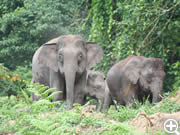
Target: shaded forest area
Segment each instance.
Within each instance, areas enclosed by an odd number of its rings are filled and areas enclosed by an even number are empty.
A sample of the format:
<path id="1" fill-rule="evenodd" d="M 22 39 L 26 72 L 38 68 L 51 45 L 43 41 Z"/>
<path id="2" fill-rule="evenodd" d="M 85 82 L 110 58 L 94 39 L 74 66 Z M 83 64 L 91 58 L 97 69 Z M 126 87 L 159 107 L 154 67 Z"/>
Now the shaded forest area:
<path id="1" fill-rule="evenodd" d="M 2 63 L 9 74 L 14 74 L 9 77 L 9 82 L 14 79 L 10 79 L 17 74 L 24 80 L 31 80 L 31 62 L 33 54 L 38 47 L 47 41 L 60 35 L 71 34 L 79 34 L 87 40 L 95 41 L 103 47 L 105 54 L 104 60 L 99 65 L 95 67 L 95 70 L 100 70 L 106 73 L 113 64 L 125 58 L 129 55 L 142 55 L 148 57 L 157 57 L 162 58 L 165 64 L 166 77 L 164 90 L 168 91 L 173 89 L 177 89 L 180 84 L 180 5 L 180 1 L 176 0 L 95 0 L 47 0 L 49 1 L 41 0 L 14 0 L 8 1 L 4 0 L 0 0 L 0 63 Z M 1 70 L 1 78 L 7 78 L 8 75 Z M 7 84 L 1 79 L 2 84 Z M 15 77 L 15 81 L 18 81 L 17 77 Z"/>
<path id="2" fill-rule="evenodd" d="M 166 119 L 175 119 L 180 122 L 180 0 L 0 0 L 0 134 L 5 135 L 70 135 L 115 135 L 123 134 L 144 135 L 148 134 L 165 135 L 169 134 L 164 129 L 163 124 Z M 32 75 L 32 57 L 35 51 L 44 43 L 60 35 L 65 35 L 67 34 L 78 34 L 88 41 L 96 41 L 104 49 L 104 59 L 93 70 L 103 71 L 106 74 L 113 64 L 114 64 L 130 55 L 163 58 L 166 75 L 164 82 L 164 93 L 160 102 L 152 104 L 147 100 L 142 103 L 137 101 L 129 106 L 125 106 L 119 105 L 115 100 L 106 113 L 97 112 L 95 104 L 98 105 L 96 100 L 89 98 L 85 105 L 74 104 L 73 109 L 67 111 L 67 104 L 63 101 L 59 101 L 51 102 L 56 92 L 51 93 L 54 89 L 43 85 L 31 83 Z M 31 94 L 34 93 L 41 99 L 33 103 Z M 178 130 L 180 133 L 180 126 Z"/>

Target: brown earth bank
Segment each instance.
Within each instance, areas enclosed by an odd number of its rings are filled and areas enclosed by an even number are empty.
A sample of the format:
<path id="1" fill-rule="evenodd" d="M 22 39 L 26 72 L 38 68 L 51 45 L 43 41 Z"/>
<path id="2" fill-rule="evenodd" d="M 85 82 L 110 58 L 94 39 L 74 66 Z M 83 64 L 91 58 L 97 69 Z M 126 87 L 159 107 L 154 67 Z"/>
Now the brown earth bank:
<path id="1" fill-rule="evenodd" d="M 177 121 L 179 125 L 179 129 L 180 127 L 180 110 L 179 112 L 169 113 L 160 113 L 162 112 L 156 113 L 154 114 L 149 116 L 147 115 L 143 112 L 138 113 L 136 116 L 136 118 L 131 121 L 128 122 L 128 124 L 136 127 L 136 128 L 141 130 L 142 131 L 153 134 L 153 132 L 159 130 L 157 131 L 161 130 L 164 131 L 164 122 L 168 119 L 173 119 Z M 175 103 L 173 104 L 180 104 L 180 90 L 179 90 L 177 91 L 176 92 L 176 93 L 168 97 L 166 100 L 170 100 L 171 101 Z M 163 102 L 162 100 L 161 102 Z"/>
<path id="2" fill-rule="evenodd" d="M 164 122 L 169 119 L 173 119 L 177 121 L 180 125 L 180 112 L 170 113 L 157 113 L 149 116 L 142 112 L 140 113 L 136 116 L 136 118 L 131 121 L 130 120 L 128 124 L 136 127 L 136 128 L 141 130 L 142 131 L 153 134 L 154 131 L 160 131 L 158 130 L 164 131 Z"/>

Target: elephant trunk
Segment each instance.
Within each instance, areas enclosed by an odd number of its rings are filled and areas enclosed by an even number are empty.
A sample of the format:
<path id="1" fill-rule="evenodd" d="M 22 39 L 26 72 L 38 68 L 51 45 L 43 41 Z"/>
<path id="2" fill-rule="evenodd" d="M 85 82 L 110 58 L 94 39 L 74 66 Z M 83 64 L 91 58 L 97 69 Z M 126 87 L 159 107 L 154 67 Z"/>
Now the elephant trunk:
<path id="1" fill-rule="evenodd" d="M 76 66 L 74 65 L 67 64 L 65 71 L 65 75 L 66 91 L 66 97 L 67 105 L 68 109 L 72 109 L 74 100 L 74 89 L 76 74 Z"/>
<path id="2" fill-rule="evenodd" d="M 153 96 L 152 101 L 153 103 L 157 102 L 161 100 L 162 88 L 162 82 L 163 84 L 162 80 L 158 79 L 155 79 L 153 84 L 152 82 L 151 88 L 152 90 L 152 94 Z"/>

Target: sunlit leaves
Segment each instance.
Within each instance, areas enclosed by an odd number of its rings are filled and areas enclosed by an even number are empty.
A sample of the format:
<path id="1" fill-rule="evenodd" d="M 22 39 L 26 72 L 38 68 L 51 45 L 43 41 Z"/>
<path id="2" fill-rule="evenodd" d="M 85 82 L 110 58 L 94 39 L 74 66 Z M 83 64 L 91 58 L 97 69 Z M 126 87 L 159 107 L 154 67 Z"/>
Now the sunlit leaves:
<path id="1" fill-rule="evenodd" d="M 81 22 L 85 16 L 87 12 L 86 8 L 80 7 L 85 4 L 85 0 L 70 1 L 62 0 L 36 0 L 32 1 L 28 0 L 21 1 L 17 0 L 12 1 L 3 1 L 2 6 L 0 6 L 0 11 L 6 8 L 8 12 L 3 12 L 0 16 L 0 62 L 6 64 L 4 65 L 12 69 L 15 69 L 16 65 L 23 65 L 31 62 L 33 54 L 38 47 L 49 40 L 56 37 L 60 35 L 71 34 L 75 33 L 77 34 L 83 32 L 83 29 L 79 30 Z"/>
<path id="2" fill-rule="evenodd" d="M 166 78 L 169 78 L 166 81 L 166 89 L 170 89 L 172 82 L 171 82 L 175 76 L 169 76 L 171 71 L 174 72 L 170 67 L 172 63 L 176 63 L 180 57 L 180 46 L 179 48 L 180 40 L 180 33 L 179 29 L 180 25 L 180 1 L 162 0 L 154 0 L 156 1 L 144 0 L 140 1 L 136 0 L 120 0 L 122 1 L 111 0 L 105 3 L 104 1 L 98 0 L 92 0 L 92 6 L 90 14 L 93 18 L 92 21 L 92 25 L 90 33 L 90 39 L 97 40 L 103 47 L 105 54 L 106 54 L 103 62 L 97 68 L 107 72 L 112 65 L 120 60 L 124 59 L 129 55 L 142 55 L 148 57 L 158 57 L 163 59 L 165 63 L 165 69 L 167 74 Z M 113 2 L 115 2 L 115 8 L 113 8 Z M 170 84 L 169 87 L 167 84 Z"/>

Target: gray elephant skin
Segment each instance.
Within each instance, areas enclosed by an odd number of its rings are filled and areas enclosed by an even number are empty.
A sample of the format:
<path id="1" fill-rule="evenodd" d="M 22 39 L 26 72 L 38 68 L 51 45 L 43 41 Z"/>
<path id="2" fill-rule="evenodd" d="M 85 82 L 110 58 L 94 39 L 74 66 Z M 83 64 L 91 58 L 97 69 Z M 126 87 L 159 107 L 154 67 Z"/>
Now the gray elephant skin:
<path id="1" fill-rule="evenodd" d="M 103 59 L 103 51 L 97 43 L 93 42 L 86 42 L 81 36 L 77 35 L 65 35 L 55 38 L 44 44 L 36 51 L 33 57 L 32 64 L 32 69 L 33 75 L 32 82 L 37 83 L 43 84 L 51 88 L 55 88 L 54 92 L 55 91 L 62 91 L 62 93 L 56 94 L 53 99 L 53 101 L 66 100 L 68 109 L 72 109 L 74 103 L 84 104 L 84 96 L 81 92 L 85 88 L 86 80 L 87 70 L 94 66 L 98 63 Z M 33 94 L 32 96 L 33 100 L 37 100 L 39 98 Z"/>
<path id="2" fill-rule="evenodd" d="M 104 73 L 98 71 L 94 71 L 90 70 L 87 73 L 87 81 L 86 86 L 84 91 L 83 91 L 85 95 L 93 98 L 97 99 L 99 104 L 98 103 L 98 107 L 97 110 L 100 111 L 104 108 L 103 107 L 104 101 L 106 97 L 105 98 L 105 93 L 106 85 Z"/>
<path id="3" fill-rule="evenodd" d="M 127 105 L 132 103 L 136 100 L 143 101 L 145 97 L 146 98 L 149 97 L 150 101 L 153 102 L 157 102 L 161 100 L 161 95 L 163 91 L 163 80 L 165 76 L 165 74 L 163 66 L 163 61 L 159 58 L 148 58 L 141 56 L 131 56 L 133 55 L 129 56 L 125 59 L 116 64 L 108 71 L 107 76 L 107 82 L 109 89 L 110 93 L 115 100 L 117 100 L 118 103 L 122 105 Z M 108 104 L 108 101 L 105 103 Z"/>

